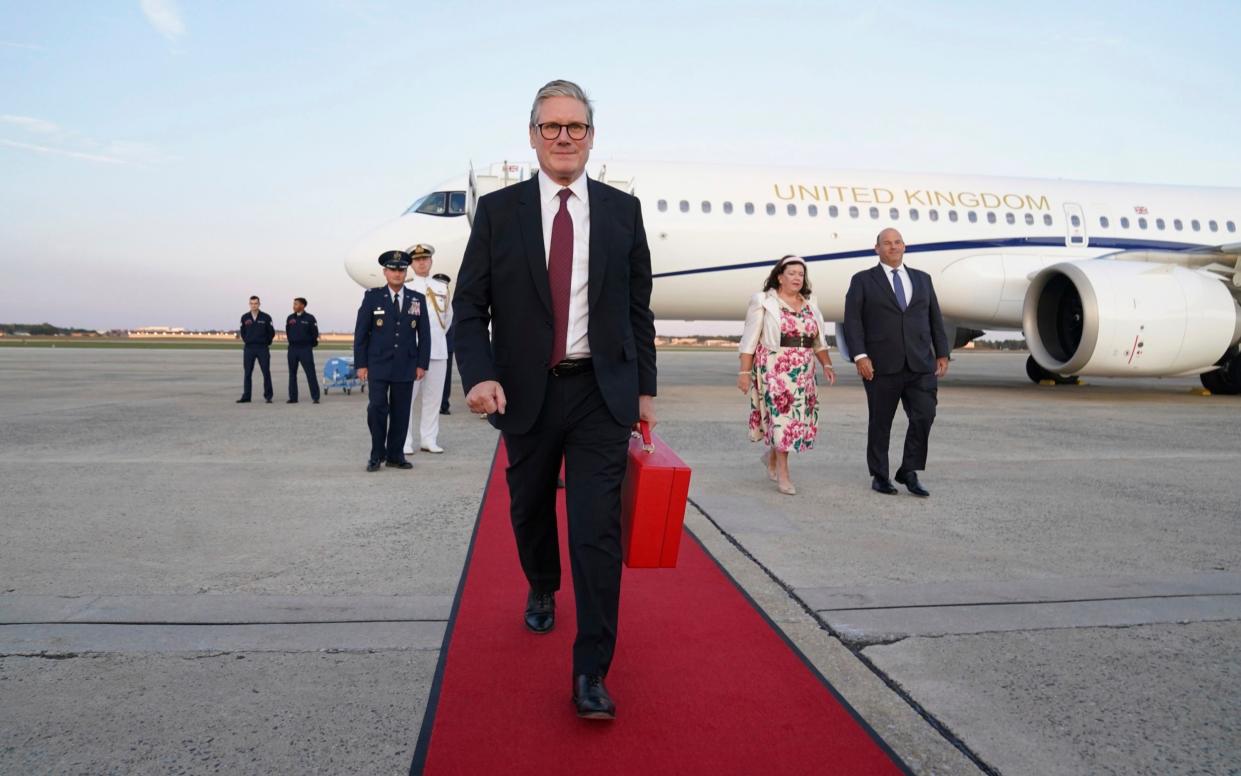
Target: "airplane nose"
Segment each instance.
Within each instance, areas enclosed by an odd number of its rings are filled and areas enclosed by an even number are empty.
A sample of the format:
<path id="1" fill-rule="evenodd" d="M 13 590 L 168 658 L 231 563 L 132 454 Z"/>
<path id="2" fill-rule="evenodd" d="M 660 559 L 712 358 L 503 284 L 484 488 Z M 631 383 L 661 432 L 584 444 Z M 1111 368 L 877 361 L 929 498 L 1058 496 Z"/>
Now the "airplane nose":
<path id="1" fill-rule="evenodd" d="M 387 222 L 363 237 L 349 252 L 345 262 L 346 273 L 363 288 L 375 288 L 385 284 L 382 268 L 377 261 L 380 254 L 392 250 L 407 250 L 416 243 L 427 243 L 435 247 L 433 273 L 443 272 L 455 278 L 469 232 L 469 224 L 463 216 L 449 218 L 411 213 Z"/>

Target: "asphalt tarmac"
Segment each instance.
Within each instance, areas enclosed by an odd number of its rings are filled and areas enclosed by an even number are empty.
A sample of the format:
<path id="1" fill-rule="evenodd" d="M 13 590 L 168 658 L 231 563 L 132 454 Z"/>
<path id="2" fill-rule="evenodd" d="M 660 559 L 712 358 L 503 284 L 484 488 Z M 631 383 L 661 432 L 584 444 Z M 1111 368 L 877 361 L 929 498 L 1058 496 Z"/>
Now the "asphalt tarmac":
<path id="1" fill-rule="evenodd" d="M 695 469 L 687 525 L 916 773 L 1093 774 L 1235 774 L 1241 771 L 1241 456 L 1236 433 L 1241 397 L 1196 396 L 1197 378 L 1128 381 L 1093 379 L 1083 386 L 1036 387 L 1025 379 L 1022 355 L 961 353 L 943 382 L 925 482 L 930 499 L 872 494 L 864 460 L 866 408 L 860 381 L 845 368 L 837 387 L 824 388 L 817 448 L 792 457 L 797 497 L 776 492 L 745 433 L 746 400 L 734 387 L 735 353 L 660 351 L 659 433 Z M 285 405 L 285 361 L 273 357 L 276 403 L 239 405 L 241 353 L 229 351 L 2 349 L 0 364 L 0 773 L 407 773 L 497 433 L 467 412 L 458 392 L 440 433 L 445 455 L 416 454 L 413 470 L 366 473 L 365 395 L 329 393 L 320 404 Z M 524 582 L 513 580 L 514 617 L 524 601 Z M 618 692 L 620 714 L 642 714 Z M 617 660 L 624 660 L 624 601 Z M 897 413 L 894 458 L 905 426 Z"/>

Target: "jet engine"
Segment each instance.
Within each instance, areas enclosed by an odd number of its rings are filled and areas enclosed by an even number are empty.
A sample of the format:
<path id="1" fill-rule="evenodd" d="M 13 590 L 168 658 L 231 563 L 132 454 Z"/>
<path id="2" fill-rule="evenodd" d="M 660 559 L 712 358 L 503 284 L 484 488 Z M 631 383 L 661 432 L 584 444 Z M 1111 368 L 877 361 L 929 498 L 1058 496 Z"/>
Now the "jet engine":
<path id="1" fill-rule="evenodd" d="M 1139 376 L 1165 376 L 1202 373 L 1212 369 L 1241 338 L 1241 309 L 1222 280 L 1206 271 L 1167 264 L 1102 260 L 1053 264 L 1036 274 L 1028 288 L 1023 305 L 1023 328 L 1034 361 L 1057 375 Z"/>

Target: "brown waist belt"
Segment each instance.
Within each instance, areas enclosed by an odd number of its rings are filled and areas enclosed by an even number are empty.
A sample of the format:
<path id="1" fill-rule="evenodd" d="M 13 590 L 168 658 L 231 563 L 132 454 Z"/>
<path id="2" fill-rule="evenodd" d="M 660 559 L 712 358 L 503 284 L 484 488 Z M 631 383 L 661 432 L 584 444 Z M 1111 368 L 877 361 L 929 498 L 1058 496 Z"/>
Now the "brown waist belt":
<path id="1" fill-rule="evenodd" d="M 800 336 L 796 335 L 782 334 L 780 340 L 780 347 L 789 347 L 812 348 L 817 344 L 818 336 Z"/>

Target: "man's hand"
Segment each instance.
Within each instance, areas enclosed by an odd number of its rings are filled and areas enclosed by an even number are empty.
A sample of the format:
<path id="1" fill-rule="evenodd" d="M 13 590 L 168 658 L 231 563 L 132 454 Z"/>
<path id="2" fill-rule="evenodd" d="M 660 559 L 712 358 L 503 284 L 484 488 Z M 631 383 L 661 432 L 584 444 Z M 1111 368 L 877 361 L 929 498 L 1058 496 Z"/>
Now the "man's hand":
<path id="1" fill-rule="evenodd" d="M 368 377 L 368 367 L 361 367 L 356 370 L 356 374 L 357 378 L 361 381 L 367 381 Z"/>
<path id="2" fill-rule="evenodd" d="M 421 368 L 416 368 L 415 381 L 419 381 L 423 379 L 427 371 Z"/>
<path id="3" fill-rule="evenodd" d="M 648 395 L 639 395 L 639 419 L 648 423 L 649 427 L 653 430 L 657 423 L 654 401 L 656 397 Z"/>
<path id="4" fill-rule="evenodd" d="M 936 367 L 935 374 L 937 378 L 942 377 L 947 373 L 949 366 L 949 359 L 946 357 L 940 357 L 936 359 Z"/>
<path id="5" fill-rule="evenodd" d="M 861 357 L 855 363 L 857 372 L 864 380 L 869 381 L 873 379 L 874 375 L 874 370 L 872 360 L 868 357 Z"/>
<path id="6" fill-rule="evenodd" d="M 477 383 L 466 396 L 467 404 L 472 412 L 490 414 L 494 413 L 505 414 L 506 400 L 504 391 L 499 382 L 492 380 Z"/>

